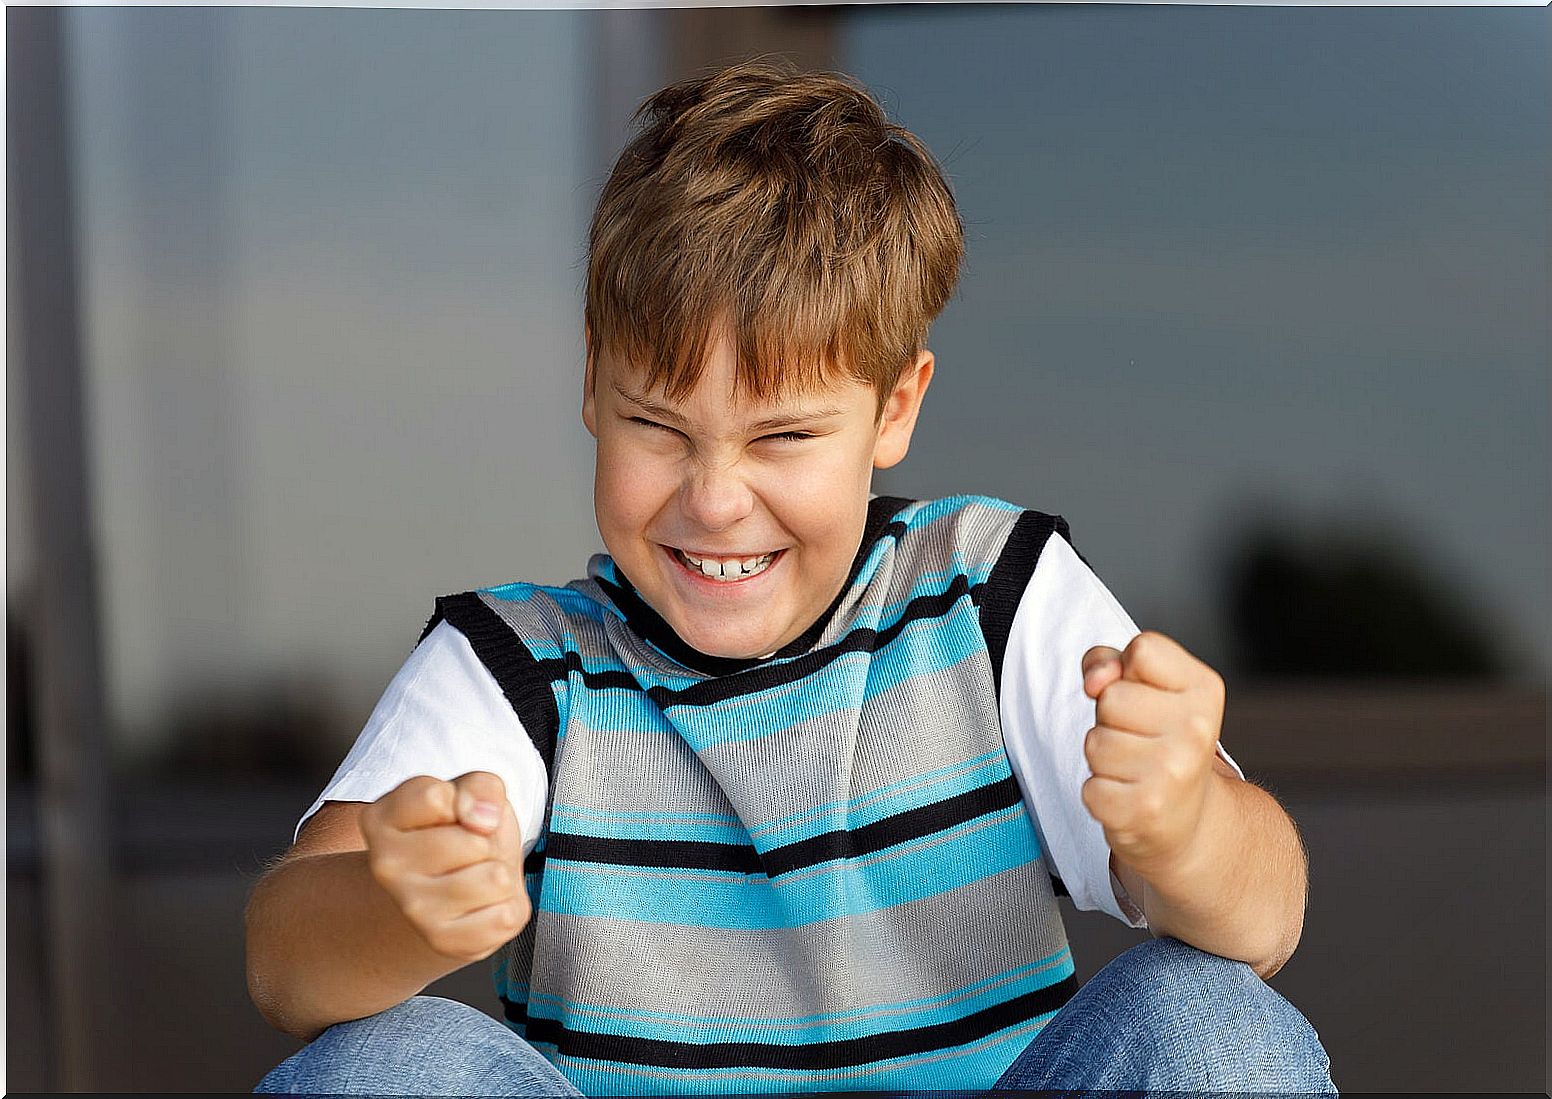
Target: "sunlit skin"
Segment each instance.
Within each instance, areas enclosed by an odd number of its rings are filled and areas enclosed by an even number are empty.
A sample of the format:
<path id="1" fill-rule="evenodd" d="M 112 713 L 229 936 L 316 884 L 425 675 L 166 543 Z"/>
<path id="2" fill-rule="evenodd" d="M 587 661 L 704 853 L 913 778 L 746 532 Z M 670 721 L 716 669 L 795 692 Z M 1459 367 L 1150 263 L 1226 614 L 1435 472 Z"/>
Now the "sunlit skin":
<path id="1" fill-rule="evenodd" d="M 766 657 L 801 635 L 828 607 L 844 584 L 863 535 L 873 470 L 891 467 L 904 459 L 935 361 L 925 350 L 903 371 L 880 416 L 876 389 L 852 378 L 835 378 L 824 390 L 787 394 L 765 402 L 734 390 L 735 347 L 726 328 L 712 346 L 695 390 L 681 402 L 645 389 L 634 371 L 594 354 L 590 331 L 582 417 L 596 441 L 595 510 L 600 534 L 614 562 L 684 642 L 707 655 L 736 658 Z M 762 572 L 732 581 L 710 579 L 681 561 L 675 549 L 700 558 L 757 558 L 776 551 L 777 556 Z"/>

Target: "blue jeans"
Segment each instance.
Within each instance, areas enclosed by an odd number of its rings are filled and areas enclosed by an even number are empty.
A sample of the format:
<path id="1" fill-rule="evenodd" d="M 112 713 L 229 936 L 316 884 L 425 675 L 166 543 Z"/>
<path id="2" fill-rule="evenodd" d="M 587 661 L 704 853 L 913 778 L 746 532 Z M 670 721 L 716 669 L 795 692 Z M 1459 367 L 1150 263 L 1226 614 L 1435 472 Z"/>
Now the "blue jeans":
<path id="1" fill-rule="evenodd" d="M 1336 1093 L 1328 1058 L 1314 1029 L 1296 1008 L 1257 977 L 1247 964 L 1216 957 L 1168 936 L 1147 941 L 1117 956 L 1059 1010 L 995 1085 L 998 1090 L 1286 1093 Z M 368 1018 L 335 1025 L 266 1076 L 255 1092 L 279 1094 L 569 1096 L 580 1095 L 540 1053 L 501 1023 L 468 1006 L 441 998 L 418 996 Z"/>

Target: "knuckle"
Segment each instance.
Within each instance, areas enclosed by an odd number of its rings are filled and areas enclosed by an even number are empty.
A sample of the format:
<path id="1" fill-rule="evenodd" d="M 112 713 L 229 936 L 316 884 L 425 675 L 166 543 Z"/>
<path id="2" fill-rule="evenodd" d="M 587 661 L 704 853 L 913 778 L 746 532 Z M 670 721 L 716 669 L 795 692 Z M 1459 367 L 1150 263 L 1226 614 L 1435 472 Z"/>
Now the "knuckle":
<path id="1" fill-rule="evenodd" d="M 478 770 L 459 775 L 453 782 L 459 791 L 467 790 L 482 800 L 500 801 L 505 798 L 505 789 L 503 780 L 493 772 Z"/>
<path id="2" fill-rule="evenodd" d="M 477 960 L 477 957 L 468 955 L 463 936 L 449 932 L 441 928 L 434 928 L 423 931 L 423 936 L 435 952 L 464 962 Z"/>
<path id="3" fill-rule="evenodd" d="M 369 872 L 380 885 L 388 887 L 401 879 L 404 871 L 403 861 L 397 854 L 379 849 L 369 848 L 367 858 Z"/>
<path id="4" fill-rule="evenodd" d="M 504 863 L 491 860 L 487 865 L 487 869 L 485 873 L 486 880 L 491 889 L 503 895 L 511 893 L 515 886 L 514 875 L 511 868 Z"/>
<path id="5" fill-rule="evenodd" d="M 399 900 L 400 909 L 407 920 L 428 937 L 437 931 L 432 918 L 433 910 L 429 900 L 423 896 L 411 894 Z"/>
<path id="6" fill-rule="evenodd" d="M 439 781 L 430 775 L 419 775 L 408 779 L 403 782 L 386 796 L 407 801 L 422 801 L 439 785 Z"/>
<path id="7" fill-rule="evenodd" d="M 1084 740 L 1083 750 L 1086 759 L 1092 770 L 1102 749 L 1101 731 L 1098 726 L 1090 729 Z"/>
<path id="8" fill-rule="evenodd" d="M 1143 794 L 1139 800 L 1137 808 L 1137 813 L 1139 820 L 1151 823 L 1158 820 L 1164 811 L 1166 800 L 1160 790 L 1152 789 Z"/>
<path id="9" fill-rule="evenodd" d="M 520 932 L 525 922 L 524 914 L 518 904 L 514 901 L 501 906 L 495 914 L 495 929 L 503 938 L 503 942 Z"/>

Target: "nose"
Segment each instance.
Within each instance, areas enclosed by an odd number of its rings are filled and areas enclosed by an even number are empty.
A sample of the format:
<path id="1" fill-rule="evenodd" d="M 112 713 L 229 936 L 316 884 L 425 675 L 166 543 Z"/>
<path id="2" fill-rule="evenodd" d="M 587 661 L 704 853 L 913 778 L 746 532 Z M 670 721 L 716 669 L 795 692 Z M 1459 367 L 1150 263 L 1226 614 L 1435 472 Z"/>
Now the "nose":
<path id="1" fill-rule="evenodd" d="M 682 506 L 687 518 L 709 531 L 726 530 L 748 516 L 753 509 L 754 494 L 734 464 L 700 464 L 689 475 L 682 489 Z"/>

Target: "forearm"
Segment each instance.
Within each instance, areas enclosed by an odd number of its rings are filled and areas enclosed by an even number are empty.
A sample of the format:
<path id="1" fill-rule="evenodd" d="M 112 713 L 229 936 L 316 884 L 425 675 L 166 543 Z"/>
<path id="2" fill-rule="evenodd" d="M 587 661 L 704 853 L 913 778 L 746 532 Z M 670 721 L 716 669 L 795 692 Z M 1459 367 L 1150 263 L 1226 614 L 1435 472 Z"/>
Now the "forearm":
<path id="1" fill-rule="evenodd" d="M 462 967 L 463 963 L 433 950 L 370 873 L 365 850 L 303 856 L 283 864 L 264 877 L 255 889 L 246 912 L 247 976 L 250 996 L 264 1018 L 278 1030 L 308 1041 L 332 1024 L 376 1014 L 420 992 L 433 981 Z"/>
<path id="2" fill-rule="evenodd" d="M 1131 869 L 1143 882 L 1142 906 L 1154 935 L 1169 935 L 1218 956 L 1247 961 L 1263 979 L 1276 972 L 1292 954 L 1301 935 L 1307 892 L 1307 860 L 1295 826 L 1276 799 L 1255 785 L 1215 770 L 1197 837 L 1190 849 L 1168 865 Z"/>

